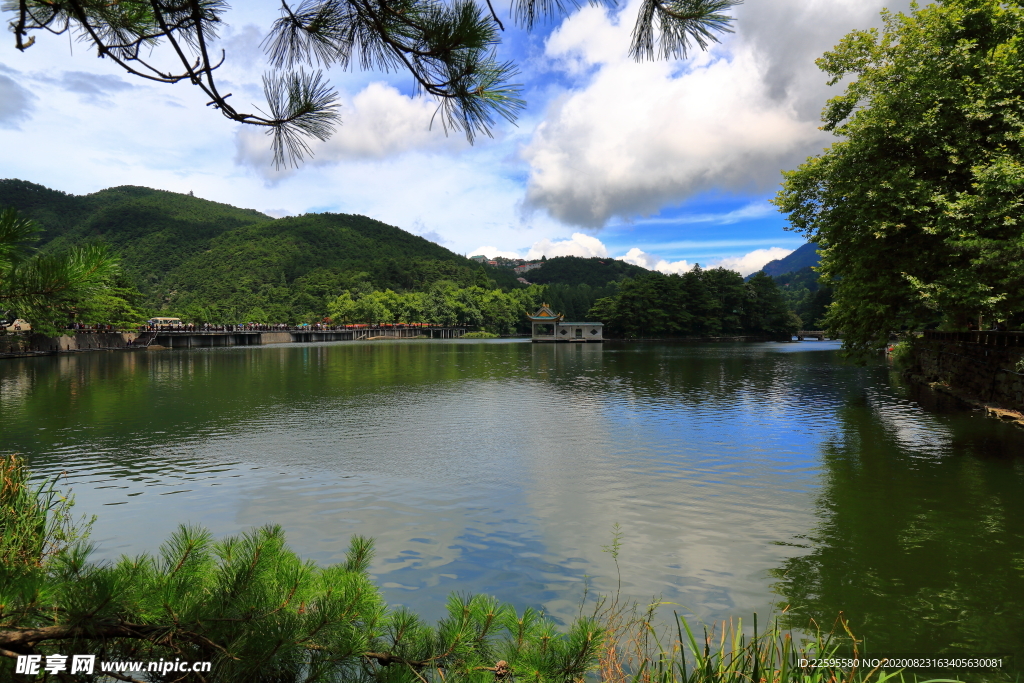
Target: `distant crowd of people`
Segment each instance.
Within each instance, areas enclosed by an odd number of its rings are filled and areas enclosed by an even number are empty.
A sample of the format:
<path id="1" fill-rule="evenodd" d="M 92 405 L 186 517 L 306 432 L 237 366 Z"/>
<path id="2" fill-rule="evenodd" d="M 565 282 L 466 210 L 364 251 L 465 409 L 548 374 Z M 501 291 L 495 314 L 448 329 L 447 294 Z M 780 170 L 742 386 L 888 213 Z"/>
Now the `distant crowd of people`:
<path id="1" fill-rule="evenodd" d="M 156 323 L 150 322 L 141 329 L 145 331 L 172 332 L 236 332 L 259 331 L 334 331 L 360 329 L 402 329 L 436 327 L 438 326 L 426 323 L 370 323 L 348 324 L 316 323 L 295 325 L 286 323 L 271 324 L 259 323 L 221 324 L 204 323 L 199 325 L 191 323 Z"/>

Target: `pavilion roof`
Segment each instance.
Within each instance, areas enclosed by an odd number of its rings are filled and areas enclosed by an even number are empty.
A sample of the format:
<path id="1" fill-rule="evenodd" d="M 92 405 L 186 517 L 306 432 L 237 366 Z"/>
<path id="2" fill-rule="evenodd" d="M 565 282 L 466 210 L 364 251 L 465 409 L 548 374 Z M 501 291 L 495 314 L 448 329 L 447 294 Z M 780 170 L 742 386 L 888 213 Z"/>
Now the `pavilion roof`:
<path id="1" fill-rule="evenodd" d="M 564 315 L 560 313 L 555 313 L 553 309 L 547 304 L 543 303 L 538 311 L 532 315 L 527 315 L 527 318 L 532 321 L 539 322 L 560 322 L 564 317 Z"/>

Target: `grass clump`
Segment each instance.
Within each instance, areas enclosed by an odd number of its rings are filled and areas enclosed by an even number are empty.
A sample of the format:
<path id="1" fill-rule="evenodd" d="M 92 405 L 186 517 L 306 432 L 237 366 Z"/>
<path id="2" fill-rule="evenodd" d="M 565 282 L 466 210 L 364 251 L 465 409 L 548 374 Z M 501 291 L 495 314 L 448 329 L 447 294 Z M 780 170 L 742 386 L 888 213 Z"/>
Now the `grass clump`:
<path id="1" fill-rule="evenodd" d="M 467 339 L 488 339 L 499 338 L 500 335 L 485 331 L 472 331 L 474 332 L 469 332 L 463 335 L 462 338 Z"/>
<path id="2" fill-rule="evenodd" d="M 602 549 L 612 556 L 618 576 L 616 591 L 610 596 L 599 596 L 593 609 L 593 617 L 605 634 L 599 654 L 598 675 L 602 683 L 957 683 L 957 679 L 922 678 L 902 670 L 886 670 L 884 664 L 870 668 L 834 666 L 809 667 L 813 660 L 857 659 L 859 641 L 853 634 L 846 619 L 841 613 L 830 631 L 824 632 L 814 624 L 811 636 L 794 638 L 792 631 L 782 628 L 777 617 L 769 620 L 769 628 L 759 631 L 756 613 L 749 633 L 740 618 L 694 628 L 688 620 L 675 612 L 672 628 L 658 628 L 656 611 L 666 603 L 655 601 L 646 607 L 622 598 L 618 560 L 623 534 L 618 524 L 613 527 L 613 542 Z"/>

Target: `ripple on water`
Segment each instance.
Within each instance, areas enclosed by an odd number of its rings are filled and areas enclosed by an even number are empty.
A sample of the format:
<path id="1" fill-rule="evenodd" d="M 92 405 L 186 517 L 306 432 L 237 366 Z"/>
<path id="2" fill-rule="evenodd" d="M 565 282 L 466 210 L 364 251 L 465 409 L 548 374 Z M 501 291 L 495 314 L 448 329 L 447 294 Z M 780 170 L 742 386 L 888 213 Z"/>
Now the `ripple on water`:
<path id="1" fill-rule="evenodd" d="M 885 443 L 882 459 L 935 460 L 970 451 L 961 419 L 924 410 L 890 384 L 884 368 L 859 368 L 838 362 L 830 344 L 589 346 L 585 349 L 525 344 L 319 345 L 138 354 L 131 368 L 116 354 L 74 356 L 56 363 L 21 361 L 0 368 L 0 412 L 9 441 L 28 456 L 41 477 L 66 471 L 82 512 L 100 514 L 95 534 L 102 558 L 150 550 L 180 522 L 203 523 L 219 536 L 270 522 L 282 523 L 294 548 L 320 562 L 339 561 L 353 532 L 376 537 L 379 551 L 373 569 L 389 600 L 438 616 L 449 590 L 483 591 L 566 618 L 573 615 L 586 578 L 607 589 L 616 569 L 603 549 L 616 522 L 624 532 L 619 564 L 628 592 L 643 598 L 659 595 L 707 618 L 763 612 L 771 598 L 772 572 L 815 551 L 808 537 L 820 529 L 822 489 L 835 479 L 835 462 L 859 464 L 868 442 Z"/>

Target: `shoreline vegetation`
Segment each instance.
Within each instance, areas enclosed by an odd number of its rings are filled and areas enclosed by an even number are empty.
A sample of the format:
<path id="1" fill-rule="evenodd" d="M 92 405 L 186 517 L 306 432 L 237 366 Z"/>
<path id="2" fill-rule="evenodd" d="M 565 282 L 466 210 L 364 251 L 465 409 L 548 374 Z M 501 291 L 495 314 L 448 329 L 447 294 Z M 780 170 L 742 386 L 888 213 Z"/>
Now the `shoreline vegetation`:
<path id="1" fill-rule="evenodd" d="M 216 542 L 205 529 L 183 526 L 162 545 L 158 553 L 104 563 L 90 562 L 89 521 L 72 516 L 73 498 L 50 480 L 34 486 L 24 461 L 13 455 L 0 460 L 0 672 L 13 681 L 18 657 L 61 654 L 96 655 L 97 661 L 209 661 L 209 673 L 168 673 L 147 680 L 213 683 L 358 680 L 394 683 L 442 683 L 528 680 L 537 683 L 574 683 L 587 679 L 611 683 L 875 683 L 925 680 L 904 671 L 886 671 L 884 661 L 873 667 L 830 665 L 813 668 L 801 661 L 856 657 L 858 640 L 841 614 L 829 633 L 815 628 L 809 637 L 784 628 L 776 618 L 761 632 L 755 614 L 752 632 L 740 620 L 698 628 L 676 614 L 670 629 L 655 624 L 656 602 L 644 607 L 621 596 L 621 575 L 615 592 L 589 600 L 585 591 L 577 620 L 563 629 L 529 606 L 521 612 L 486 596 L 450 595 L 447 617 L 432 627 L 404 608 L 389 609 L 367 574 L 374 550 L 372 540 L 354 536 L 344 563 L 325 568 L 303 560 L 287 547 L 281 527 L 269 525 Z M 617 569 L 621 534 L 616 526 L 609 547 Z M 61 680 L 86 682 L 94 677 L 64 673 Z M 120 673 L 112 677 L 129 682 L 139 680 Z"/>
<path id="2" fill-rule="evenodd" d="M 802 324 L 790 309 L 803 303 L 788 282 L 785 292 L 766 274 L 746 278 L 725 268 L 695 269 L 682 275 L 668 275 L 609 258 L 554 257 L 519 278 L 513 268 L 480 263 L 406 231 L 363 216 L 325 213 L 275 219 L 260 213 L 170 192 L 126 185 L 79 197 L 14 179 L 0 181 L 0 204 L 34 231 L 35 253 L 53 255 L 99 245 L 116 260 L 116 268 L 105 274 L 99 290 L 34 308 L 0 293 L 0 317 L 27 319 L 36 331 L 54 333 L 69 326 L 111 326 L 116 330 L 133 331 L 155 316 L 176 317 L 192 325 L 415 324 L 459 326 L 502 336 L 530 331 L 526 316 L 545 302 L 568 319 L 601 321 L 612 336 L 631 338 L 754 336 L 776 335 L 797 330 Z"/>

